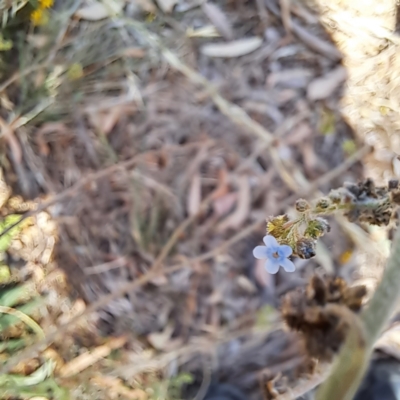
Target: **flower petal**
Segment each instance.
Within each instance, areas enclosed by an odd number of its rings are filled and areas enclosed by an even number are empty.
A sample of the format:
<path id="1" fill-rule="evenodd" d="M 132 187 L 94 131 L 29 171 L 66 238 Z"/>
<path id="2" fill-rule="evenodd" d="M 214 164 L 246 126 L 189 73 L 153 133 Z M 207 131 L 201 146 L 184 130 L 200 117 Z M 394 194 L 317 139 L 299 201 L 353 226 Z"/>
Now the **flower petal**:
<path id="1" fill-rule="evenodd" d="M 258 246 L 254 248 L 253 252 L 253 256 L 258 259 L 266 259 L 267 257 L 267 248 L 264 246 Z"/>
<path id="2" fill-rule="evenodd" d="M 268 259 L 265 263 L 265 267 L 268 273 L 272 274 L 276 274 L 278 271 L 280 266 L 278 262 L 274 260 Z"/>
<path id="3" fill-rule="evenodd" d="M 293 262 L 286 258 L 285 259 L 280 261 L 280 265 L 283 267 L 286 272 L 294 272 L 296 268 Z"/>
<path id="4" fill-rule="evenodd" d="M 280 245 L 279 247 L 279 251 L 280 255 L 284 256 L 286 258 L 290 256 L 293 252 L 292 248 L 288 245 Z"/>
<path id="5" fill-rule="evenodd" d="M 280 247 L 279 246 L 279 245 L 276 239 L 276 238 L 271 235 L 266 235 L 265 237 L 264 235 L 263 241 L 268 248 Z"/>

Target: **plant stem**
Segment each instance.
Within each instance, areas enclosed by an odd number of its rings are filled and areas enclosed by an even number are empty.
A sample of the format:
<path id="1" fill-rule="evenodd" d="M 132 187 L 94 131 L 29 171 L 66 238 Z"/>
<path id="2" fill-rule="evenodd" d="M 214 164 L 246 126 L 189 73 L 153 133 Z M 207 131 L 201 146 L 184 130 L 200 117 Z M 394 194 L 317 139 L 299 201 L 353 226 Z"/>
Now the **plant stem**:
<path id="1" fill-rule="evenodd" d="M 391 255 L 389 259 L 381 281 L 367 307 L 361 315 L 362 329 L 363 344 L 355 342 L 355 337 L 351 329 L 347 339 L 339 355 L 336 363 L 329 378 L 323 383 L 317 393 L 317 400 L 352 400 L 368 367 L 368 363 L 375 342 L 387 324 L 400 298 L 400 229 L 398 229 L 393 240 Z M 339 384 L 344 390 L 337 390 Z M 350 372 L 348 362 L 352 367 Z M 345 375 L 342 371 L 347 371 Z"/>
<path id="2" fill-rule="evenodd" d="M 391 254 L 387 263 L 382 279 L 377 288 L 372 298 L 367 307 L 362 314 L 362 320 L 364 323 L 367 336 L 367 346 L 371 348 L 376 341 L 392 315 L 400 298 L 400 229 L 397 229 L 392 245 Z"/>

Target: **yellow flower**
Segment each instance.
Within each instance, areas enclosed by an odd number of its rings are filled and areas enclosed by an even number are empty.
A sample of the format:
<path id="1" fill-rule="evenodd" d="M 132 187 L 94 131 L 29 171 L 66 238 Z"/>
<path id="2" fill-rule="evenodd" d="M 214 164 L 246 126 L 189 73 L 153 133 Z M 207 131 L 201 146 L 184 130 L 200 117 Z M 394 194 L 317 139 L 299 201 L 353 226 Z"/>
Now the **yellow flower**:
<path id="1" fill-rule="evenodd" d="M 54 3 L 54 0 L 39 0 L 39 7 L 44 9 L 52 7 Z"/>
<path id="2" fill-rule="evenodd" d="M 31 13 L 30 18 L 32 22 L 35 26 L 45 25 L 48 22 L 49 16 L 46 10 L 38 8 Z"/>
<path id="3" fill-rule="evenodd" d="M 30 18 L 34 25 L 40 25 L 41 19 L 42 21 L 43 14 L 43 10 L 39 9 L 35 9 L 37 10 L 32 11 Z"/>

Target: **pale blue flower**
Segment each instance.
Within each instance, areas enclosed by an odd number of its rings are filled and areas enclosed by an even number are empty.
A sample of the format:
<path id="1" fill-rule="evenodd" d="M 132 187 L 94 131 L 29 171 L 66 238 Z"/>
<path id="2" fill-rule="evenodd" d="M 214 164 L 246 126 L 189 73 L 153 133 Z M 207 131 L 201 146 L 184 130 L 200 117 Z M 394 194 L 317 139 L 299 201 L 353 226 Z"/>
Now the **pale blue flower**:
<path id="1" fill-rule="evenodd" d="M 255 258 L 260 259 L 266 259 L 265 263 L 265 267 L 268 272 L 275 275 L 278 271 L 280 266 L 282 266 L 286 272 L 295 272 L 295 265 L 288 258 L 292 253 L 292 248 L 287 245 L 281 245 L 277 242 L 276 238 L 270 235 L 266 235 L 263 239 L 265 246 L 258 246 L 253 250 L 253 254 Z"/>

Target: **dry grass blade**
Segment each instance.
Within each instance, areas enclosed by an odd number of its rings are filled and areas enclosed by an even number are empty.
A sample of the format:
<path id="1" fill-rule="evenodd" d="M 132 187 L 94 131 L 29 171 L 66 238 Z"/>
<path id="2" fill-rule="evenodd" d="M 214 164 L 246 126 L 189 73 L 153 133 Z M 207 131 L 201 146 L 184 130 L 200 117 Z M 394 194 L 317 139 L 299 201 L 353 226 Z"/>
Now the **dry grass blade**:
<path id="1" fill-rule="evenodd" d="M 126 344 L 127 340 L 126 336 L 121 338 L 114 338 L 107 342 L 105 345 L 99 346 L 93 350 L 88 351 L 80 355 L 68 363 L 64 365 L 60 371 L 60 376 L 64 378 L 73 376 L 81 372 L 107 356 L 114 350 L 120 348 Z"/>
<path id="2" fill-rule="evenodd" d="M 116 268 L 120 268 L 126 265 L 127 262 L 126 257 L 120 257 L 113 261 L 94 266 L 85 268 L 84 272 L 85 272 L 86 275 L 91 275 L 103 273 Z"/>
<path id="3" fill-rule="evenodd" d="M 44 333 L 41 327 L 30 317 L 24 313 L 16 309 L 10 307 L 4 306 L 0 306 L 0 313 L 8 314 L 13 316 L 19 319 L 31 328 L 38 336 L 38 337 L 43 338 L 45 337 Z"/>
<path id="4" fill-rule="evenodd" d="M 282 21 L 288 35 L 289 34 L 290 34 L 292 30 L 292 23 L 290 13 L 290 0 L 280 0 L 280 4 L 282 17 Z"/>
<path id="5" fill-rule="evenodd" d="M 121 379 L 111 377 L 102 375 L 91 378 L 91 382 L 97 386 L 102 387 L 111 391 L 113 396 L 118 395 L 123 396 L 121 397 L 125 399 L 138 400 L 148 400 L 149 398 L 148 394 L 144 390 L 138 389 L 130 389 L 126 387 Z"/>
<path id="6" fill-rule="evenodd" d="M 196 220 L 200 213 L 208 207 L 211 202 L 213 198 L 213 192 L 207 198 L 203 200 L 198 209 L 197 213 L 192 215 L 183 221 L 175 230 L 167 242 L 164 246 L 156 260 L 151 268 L 150 272 L 154 270 L 155 271 L 159 269 L 166 258 L 174 246 L 181 236 L 192 223 Z"/>

